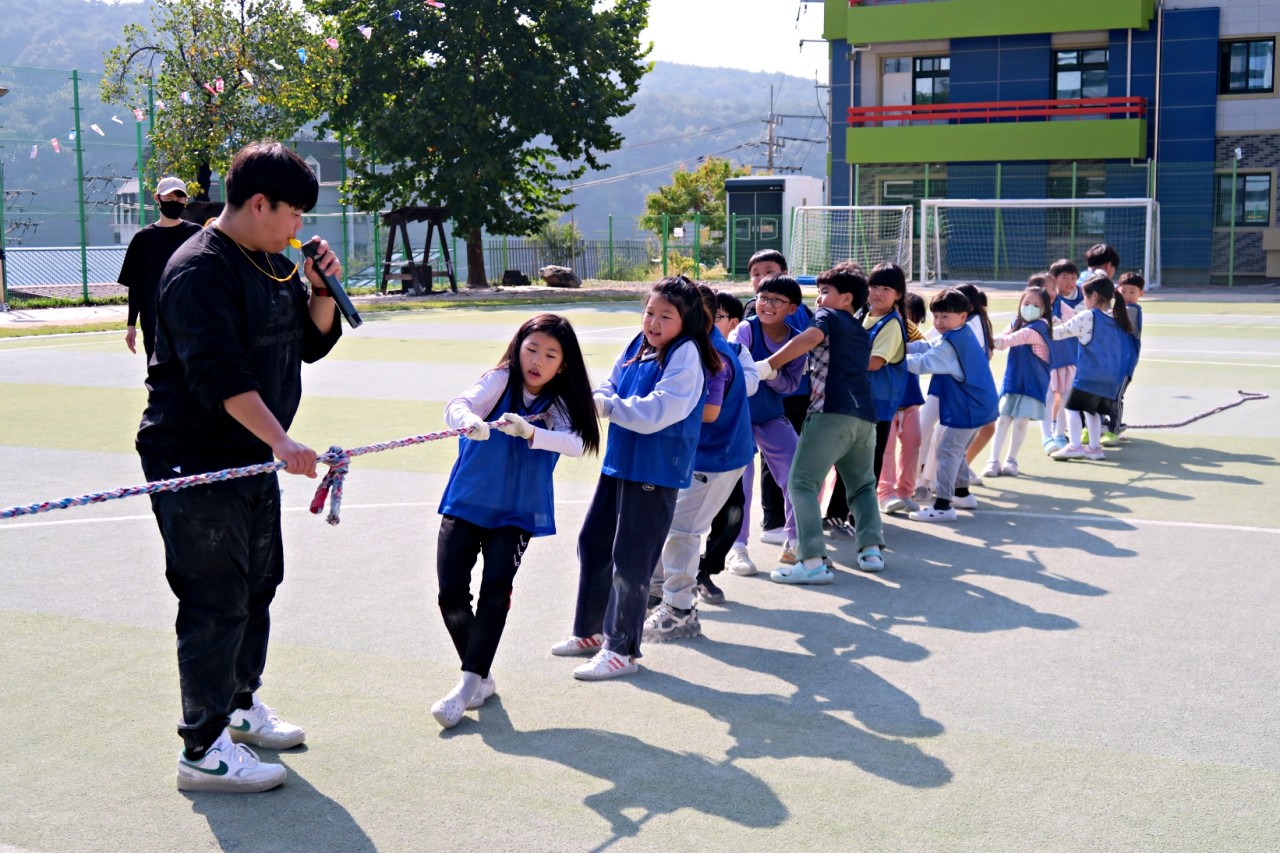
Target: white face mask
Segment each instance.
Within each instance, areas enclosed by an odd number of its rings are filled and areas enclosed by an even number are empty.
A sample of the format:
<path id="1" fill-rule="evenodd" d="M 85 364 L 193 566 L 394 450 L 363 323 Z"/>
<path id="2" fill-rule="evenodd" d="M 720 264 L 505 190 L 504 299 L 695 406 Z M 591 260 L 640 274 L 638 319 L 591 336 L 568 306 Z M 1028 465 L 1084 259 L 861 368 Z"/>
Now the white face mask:
<path id="1" fill-rule="evenodd" d="M 1033 305 L 1022 305 L 1020 311 L 1022 318 L 1028 322 L 1032 322 L 1040 318 L 1043 314 L 1041 307 Z"/>

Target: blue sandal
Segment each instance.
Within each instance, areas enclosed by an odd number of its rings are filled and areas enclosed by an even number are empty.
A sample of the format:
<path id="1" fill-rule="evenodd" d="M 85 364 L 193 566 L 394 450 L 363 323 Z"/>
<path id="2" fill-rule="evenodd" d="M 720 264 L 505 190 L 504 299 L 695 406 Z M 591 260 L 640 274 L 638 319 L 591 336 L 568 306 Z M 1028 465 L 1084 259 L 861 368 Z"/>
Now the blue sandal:
<path id="1" fill-rule="evenodd" d="M 857 566 L 860 571 L 871 573 L 875 573 L 883 571 L 885 567 L 885 563 L 879 546 L 867 546 L 860 551 L 857 561 Z"/>

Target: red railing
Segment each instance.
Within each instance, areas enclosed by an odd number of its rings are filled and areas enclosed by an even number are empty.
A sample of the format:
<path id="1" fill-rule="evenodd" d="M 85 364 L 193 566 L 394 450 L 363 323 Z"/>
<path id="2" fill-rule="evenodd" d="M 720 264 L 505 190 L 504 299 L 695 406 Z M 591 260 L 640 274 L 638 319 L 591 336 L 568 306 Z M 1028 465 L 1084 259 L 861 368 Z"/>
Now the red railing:
<path id="1" fill-rule="evenodd" d="M 1116 97 L 1112 98 L 1066 99 L 890 106 L 861 107 L 848 109 L 848 125 L 853 126 L 877 126 L 889 121 L 905 123 L 953 121 L 966 123 L 1000 121 L 1044 120 L 1055 118 L 1095 116 L 1110 118 L 1146 118 L 1146 99 L 1139 97 Z"/>

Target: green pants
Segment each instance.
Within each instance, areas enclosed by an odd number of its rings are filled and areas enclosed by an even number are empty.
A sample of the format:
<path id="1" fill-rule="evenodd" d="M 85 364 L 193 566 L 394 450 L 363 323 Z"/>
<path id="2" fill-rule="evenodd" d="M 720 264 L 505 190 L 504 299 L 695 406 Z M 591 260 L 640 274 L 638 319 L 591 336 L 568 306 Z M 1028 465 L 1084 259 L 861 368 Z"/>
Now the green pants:
<path id="1" fill-rule="evenodd" d="M 788 480 L 788 488 L 794 510 L 798 536 L 797 555 L 801 560 L 822 557 L 825 551 L 819 493 L 829 471 L 834 466 L 843 480 L 851 513 L 855 520 L 857 548 L 884 545 L 874 472 L 876 424 L 853 416 L 828 413 L 810 413 L 803 426 Z"/>

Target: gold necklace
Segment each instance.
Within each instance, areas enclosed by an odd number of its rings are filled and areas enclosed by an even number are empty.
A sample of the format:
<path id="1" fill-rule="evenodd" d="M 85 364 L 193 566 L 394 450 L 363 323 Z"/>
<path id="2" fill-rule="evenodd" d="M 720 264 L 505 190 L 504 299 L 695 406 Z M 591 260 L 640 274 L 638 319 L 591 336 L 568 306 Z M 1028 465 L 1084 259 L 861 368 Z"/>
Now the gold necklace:
<path id="1" fill-rule="evenodd" d="M 277 282 L 283 283 L 291 281 L 299 266 L 295 263 L 289 273 L 282 277 L 278 277 L 274 274 L 274 269 L 271 263 L 269 254 L 264 251 L 264 256 L 267 262 L 268 267 L 271 267 L 272 272 L 269 272 L 258 265 L 241 244 L 228 234 L 214 222 L 213 227 L 237 246 L 246 258 L 260 273 Z"/>

